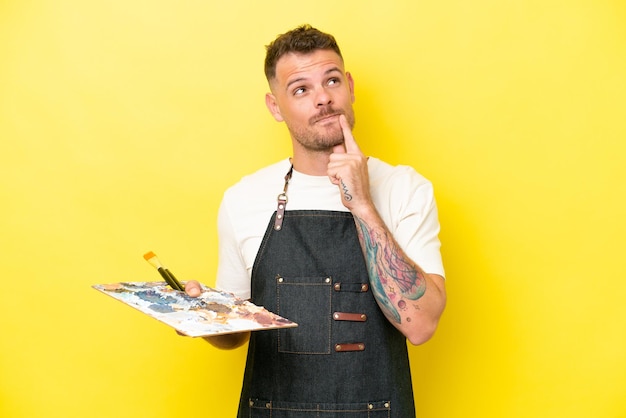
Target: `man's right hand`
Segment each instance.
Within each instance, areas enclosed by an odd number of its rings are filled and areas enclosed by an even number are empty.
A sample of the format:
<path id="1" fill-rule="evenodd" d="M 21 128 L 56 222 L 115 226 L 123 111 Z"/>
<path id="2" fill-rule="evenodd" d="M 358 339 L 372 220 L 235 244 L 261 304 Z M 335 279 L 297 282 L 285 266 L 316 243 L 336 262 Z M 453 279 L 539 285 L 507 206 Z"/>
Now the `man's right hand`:
<path id="1" fill-rule="evenodd" d="M 186 282 L 184 286 L 185 288 L 185 293 L 189 296 L 193 297 L 197 297 L 201 295 L 202 293 L 202 287 L 198 281 L 194 280 L 191 280 Z"/>
<path id="2" fill-rule="evenodd" d="M 210 337 L 204 337 L 205 340 L 217 348 L 222 349 L 233 349 L 245 344 L 248 340 L 251 332 L 242 332 L 240 333 L 222 335 L 218 335 Z M 201 284 L 195 280 L 189 280 L 184 285 L 186 294 L 191 297 L 199 297 L 203 292 Z"/>

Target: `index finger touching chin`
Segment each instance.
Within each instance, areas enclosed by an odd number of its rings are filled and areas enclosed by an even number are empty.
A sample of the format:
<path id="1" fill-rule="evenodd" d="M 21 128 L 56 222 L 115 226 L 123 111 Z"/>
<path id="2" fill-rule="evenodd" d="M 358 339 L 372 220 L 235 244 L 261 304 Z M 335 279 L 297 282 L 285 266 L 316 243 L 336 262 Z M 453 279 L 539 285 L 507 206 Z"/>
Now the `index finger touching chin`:
<path id="1" fill-rule="evenodd" d="M 350 126 L 345 115 L 340 115 L 339 121 L 342 129 L 344 139 L 344 143 L 345 147 L 347 153 L 360 153 L 360 149 L 357 144 L 352 133 Z"/>

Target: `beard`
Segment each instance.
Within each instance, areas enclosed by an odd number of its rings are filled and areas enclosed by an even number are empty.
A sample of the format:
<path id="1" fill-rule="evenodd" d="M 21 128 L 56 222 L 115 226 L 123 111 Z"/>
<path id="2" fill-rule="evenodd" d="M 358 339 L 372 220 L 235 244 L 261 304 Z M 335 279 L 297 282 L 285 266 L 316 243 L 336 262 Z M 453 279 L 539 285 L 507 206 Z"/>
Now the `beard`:
<path id="1" fill-rule="evenodd" d="M 343 132 L 338 120 L 334 121 L 321 121 L 329 116 L 337 116 L 344 114 L 351 129 L 353 129 L 355 122 L 355 118 L 352 109 L 346 111 L 339 109 L 334 109 L 331 107 L 325 107 L 317 114 L 309 119 L 307 124 L 303 126 L 294 126 L 287 124 L 289 130 L 293 138 L 306 149 L 310 151 L 326 151 L 344 142 Z"/>

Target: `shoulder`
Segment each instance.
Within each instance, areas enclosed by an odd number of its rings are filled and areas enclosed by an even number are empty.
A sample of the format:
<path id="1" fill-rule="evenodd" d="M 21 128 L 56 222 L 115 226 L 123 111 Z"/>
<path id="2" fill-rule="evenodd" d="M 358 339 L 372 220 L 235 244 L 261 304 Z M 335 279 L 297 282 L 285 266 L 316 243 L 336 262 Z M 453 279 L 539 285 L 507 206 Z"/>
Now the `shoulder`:
<path id="1" fill-rule="evenodd" d="M 432 183 L 412 167 L 405 165 L 399 165 L 395 166 L 371 157 L 368 163 L 370 178 L 370 188 L 374 204 L 382 218 L 392 232 L 395 233 L 405 219 L 412 218 L 426 219 L 436 206 Z"/>
<path id="2" fill-rule="evenodd" d="M 225 199 L 240 198 L 250 199 L 255 197 L 266 196 L 269 192 L 271 201 L 282 191 L 284 184 L 284 178 L 290 167 L 289 159 L 285 159 L 278 162 L 262 168 L 250 174 L 244 176 L 236 183 L 227 189 L 225 193 Z"/>
<path id="3" fill-rule="evenodd" d="M 393 165 L 371 156 L 368 161 L 369 174 L 370 178 L 370 184 L 373 190 L 382 193 L 394 193 L 397 191 L 415 190 L 421 188 L 432 189 L 432 183 L 412 167 L 407 165 Z"/>
<path id="4" fill-rule="evenodd" d="M 372 197 L 381 217 L 400 246 L 410 258 L 428 273 L 438 274 L 445 277 L 440 251 L 440 242 L 438 236 L 440 229 L 437 208 L 432 183 L 410 166 L 402 165 L 394 166 L 375 159 L 370 158 L 369 168 Z"/>
<path id="5" fill-rule="evenodd" d="M 267 166 L 241 178 L 240 180 L 225 191 L 220 206 L 220 228 L 234 235 L 236 240 L 241 243 L 251 236 L 262 235 L 269 220 L 276 208 L 277 197 L 282 191 L 284 187 L 284 178 L 290 167 L 289 159 L 286 159 L 277 163 Z"/>

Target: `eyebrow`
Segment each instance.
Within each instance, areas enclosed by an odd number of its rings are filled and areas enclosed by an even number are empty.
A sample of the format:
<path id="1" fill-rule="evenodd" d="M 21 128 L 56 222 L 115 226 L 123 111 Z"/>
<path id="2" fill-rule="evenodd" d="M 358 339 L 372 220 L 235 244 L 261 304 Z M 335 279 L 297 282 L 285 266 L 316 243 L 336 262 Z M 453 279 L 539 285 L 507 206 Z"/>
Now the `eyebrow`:
<path id="1" fill-rule="evenodd" d="M 305 77 L 299 77 L 288 82 L 286 86 L 286 90 L 289 90 L 291 85 L 307 80 L 307 78 Z M 341 74 L 343 74 L 342 73 L 339 67 L 332 67 L 325 71 L 324 75 L 332 74 L 330 73 L 337 72 Z"/>

